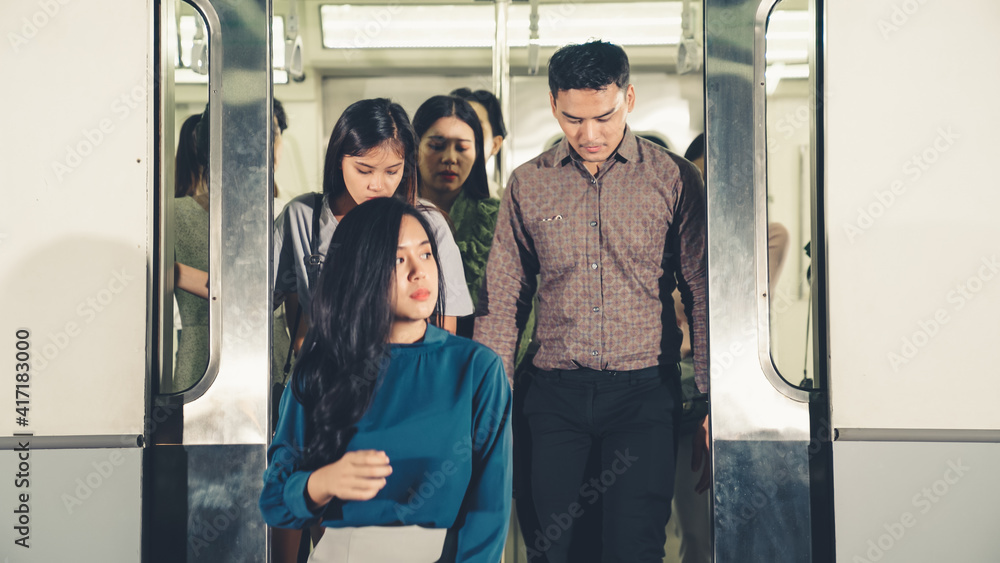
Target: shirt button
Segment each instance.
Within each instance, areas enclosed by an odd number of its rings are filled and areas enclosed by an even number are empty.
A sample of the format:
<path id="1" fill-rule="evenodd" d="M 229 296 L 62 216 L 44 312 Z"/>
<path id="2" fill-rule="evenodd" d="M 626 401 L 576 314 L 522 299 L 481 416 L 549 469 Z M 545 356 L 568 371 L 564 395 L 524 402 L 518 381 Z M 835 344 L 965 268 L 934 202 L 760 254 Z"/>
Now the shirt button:
<path id="1" fill-rule="evenodd" d="M 599 354 L 599 352 L 595 350 L 596 351 L 592 351 L 592 356 L 598 356 Z"/>
<path id="2" fill-rule="evenodd" d="M 598 313 L 596 312 L 600 312 L 600 307 L 593 307 L 593 312 Z"/>
<path id="3" fill-rule="evenodd" d="M 589 223 L 591 227 L 597 227 L 598 223 L 597 221 L 592 221 Z"/>
<path id="4" fill-rule="evenodd" d="M 598 264 L 596 263 L 592 263 L 591 266 L 591 268 L 595 270 L 598 269 Z"/>
<path id="5" fill-rule="evenodd" d="M 592 178 L 591 181 L 592 184 L 596 184 L 597 182 L 596 178 Z"/>

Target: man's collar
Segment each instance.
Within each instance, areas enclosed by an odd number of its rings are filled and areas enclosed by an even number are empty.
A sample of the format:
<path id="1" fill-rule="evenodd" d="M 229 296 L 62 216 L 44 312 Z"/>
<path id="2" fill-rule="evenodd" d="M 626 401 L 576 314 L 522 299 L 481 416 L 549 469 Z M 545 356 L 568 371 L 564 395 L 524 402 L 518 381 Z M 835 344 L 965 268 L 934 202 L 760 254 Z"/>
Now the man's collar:
<path id="1" fill-rule="evenodd" d="M 629 162 L 636 161 L 638 158 L 637 138 L 631 131 L 628 125 L 626 125 L 625 133 L 617 151 L 612 155 L 622 162 Z"/>
<path id="2" fill-rule="evenodd" d="M 566 165 L 575 155 L 578 160 L 580 158 L 571 147 L 565 135 L 556 147 L 555 157 L 555 161 L 562 165 Z"/>
<path id="3" fill-rule="evenodd" d="M 637 160 L 638 153 L 636 136 L 631 132 L 630 127 L 626 125 L 623 138 L 616 151 L 612 153 L 608 160 L 615 159 L 621 162 L 629 162 Z M 581 157 L 572 149 L 565 135 L 556 148 L 555 157 L 555 161 L 562 165 L 568 164 L 572 160 L 582 161 Z"/>

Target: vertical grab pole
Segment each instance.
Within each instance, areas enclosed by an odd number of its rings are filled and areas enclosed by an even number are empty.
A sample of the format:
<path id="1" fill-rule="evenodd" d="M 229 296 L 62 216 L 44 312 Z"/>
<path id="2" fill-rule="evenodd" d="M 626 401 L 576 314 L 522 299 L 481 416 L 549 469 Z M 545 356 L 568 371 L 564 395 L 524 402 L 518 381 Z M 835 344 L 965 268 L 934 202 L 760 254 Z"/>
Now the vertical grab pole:
<path id="1" fill-rule="evenodd" d="M 510 0 L 495 0 L 495 19 L 496 25 L 493 49 L 492 80 L 494 93 L 497 97 L 500 103 L 502 115 L 509 120 L 511 114 L 509 52 L 509 47 L 507 34 L 508 24 L 508 12 Z M 498 170 L 499 180 L 501 188 L 505 188 L 510 171 L 511 155 L 511 150 L 501 150 L 501 157 Z"/>

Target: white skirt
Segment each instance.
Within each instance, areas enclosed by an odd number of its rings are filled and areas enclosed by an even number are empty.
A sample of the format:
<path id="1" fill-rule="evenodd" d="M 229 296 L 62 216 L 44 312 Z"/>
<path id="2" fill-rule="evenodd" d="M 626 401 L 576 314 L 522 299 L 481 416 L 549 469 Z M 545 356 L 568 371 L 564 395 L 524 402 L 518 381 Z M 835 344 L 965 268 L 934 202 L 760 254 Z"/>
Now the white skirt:
<path id="1" fill-rule="evenodd" d="M 308 559 L 308 563 L 433 563 L 439 560 L 442 554 L 447 529 L 433 529 L 413 525 L 393 527 L 372 526 L 360 527 L 326 528 L 322 537 Z"/>

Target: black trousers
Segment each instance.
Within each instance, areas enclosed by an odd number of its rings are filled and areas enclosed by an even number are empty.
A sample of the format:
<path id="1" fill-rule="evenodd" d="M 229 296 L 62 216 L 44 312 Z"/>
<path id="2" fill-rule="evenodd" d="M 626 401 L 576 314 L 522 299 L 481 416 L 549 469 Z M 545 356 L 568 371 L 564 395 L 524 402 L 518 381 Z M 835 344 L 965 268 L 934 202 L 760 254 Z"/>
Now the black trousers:
<path id="1" fill-rule="evenodd" d="M 536 370 L 523 403 L 531 437 L 531 490 L 540 533 L 526 538 L 529 560 L 543 553 L 549 563 L 570 562 L 570 546 L 577 523 L 601 509 L 601 554 L 589 552 L 586 561 L 609 563 L 660 563 L 664 555 L 665 529 L 670 513 L 675 467 L 675 419 L 679 409 L 679 377 L 676 364 L 625 372 L 600 371 L 585 369 L 560 371 Z M 599 457 L 597 472 L 586 472 L 587 460 Z M 572 558 L 573 563 L 585 561 L 578 555 Z"/>

